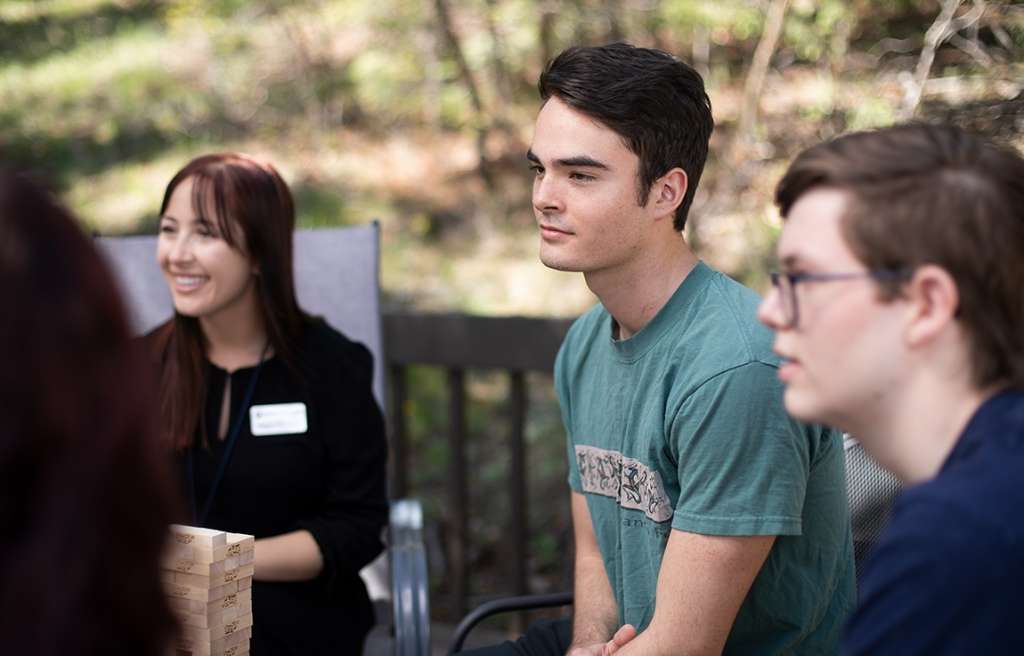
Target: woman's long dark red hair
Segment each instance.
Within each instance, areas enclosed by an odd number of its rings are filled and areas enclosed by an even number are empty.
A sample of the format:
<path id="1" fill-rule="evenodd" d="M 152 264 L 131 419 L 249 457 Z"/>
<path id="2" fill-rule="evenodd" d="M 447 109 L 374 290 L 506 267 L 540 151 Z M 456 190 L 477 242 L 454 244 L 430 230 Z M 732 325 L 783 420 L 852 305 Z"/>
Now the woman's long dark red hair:
<path id="1" fill-rule="evenodd" d="M 259 269 L 256 286 L 261 317 L 271 345 L 276 355 L 295 369 L 294 345 L 301 332 L 305 317 L 296 300 L 293 272 L 293 234 L 295 223 L 294 201 L 286 183 L 270 164 L 240 153 L 220 153 L 201 156 L 191 161 L 173 177 L 166 189 L 161 207 L 161 216 L 165 212 L 173 192 L 184 180 L 193 179 L 193 207 L 196 215 L 217 224 L 219 232 L 228 244 L 246 253 Z M 198 319 L 177 313 L 156 331 L 156 341 L 162 362 L 160 388 L 160 420 L 165 441 L 178 450 L 190 447 L 198 433 L 202 444 L 207 442 L 201 419 L 207 391 L 205 381 L 205 345 Z"/>
<path id="2" fill-rule="evenodd" d="M 140 344 L 133 340 L 113 277 L 90 240 L 50 194 L 21 174 L 0 173 L 0 358 L 0 643 L 5 654 L 49 655 L 130 653 L 153 655 L 166 653 L 176 626 L 159 580 L 159 558 L 167 537 L 167 524 L 180 518 L 169 454 L 157 439 L 155 377 Z"/>

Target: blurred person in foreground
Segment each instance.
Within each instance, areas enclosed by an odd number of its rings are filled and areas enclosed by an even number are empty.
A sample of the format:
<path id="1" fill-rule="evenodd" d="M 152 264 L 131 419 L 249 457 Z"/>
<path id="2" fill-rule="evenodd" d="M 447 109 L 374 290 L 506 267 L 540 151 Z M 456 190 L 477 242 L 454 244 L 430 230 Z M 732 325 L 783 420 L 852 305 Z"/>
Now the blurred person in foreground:
<path id="1" fill-rule="evenodd" d="M 180 170 L 168 184 L 161 207 L 156 256 L 174 303 L 174 316 L 148 336 L 161 371 L 161 427 L 166 443 L 180 455 L 194 525 L 255 536 L 252 653 L 259 656 L 278 655 L 358 654 L 375 617 L 360 570 L 382 551 L 381 533 L 387 519 L 384 420 L 371 391 L 373 360 L 367 349 L 301 309 L 296 298 L 293 270 L 294 203 L 289 188 L 271 164 L 241 153 L 221 153 L 197 157 Z"/>
<path id="2" fill-rule="evenodd" d="M 865 563 L 858 605 L 842 642 L 845 654 L 1024 654 L 1024 636 L 1019 625 L 1019 592 L 1024 583 L 1024 236 L 1024 158 L 951 126 L 909 125 L 847 135 L 804 151 L 792 163 L 775 192 L 785 222 L 777 250 L 782 271 L 774 276 L 775 289 L 760 306 L 760 319 L 776 331 L 775 350 L 787 362 L 780 371 L 787 411 L 802 420 L 828 422 L 851 432 L 878 462 L 898 475 L 908 485 L 893 507 L 890 524 Z"/>
<path id="3" fill-rule="evenodd" d="M 0 350 L 0 653 L 45 656 L 125 653 L 165 655 L 176 627 L 159 579 L 159 560 L 169 524 L 177 511 L 169 462 L 156 440 L 156 404 L 145 358 L 131 339 L 126 317 L 112 275 L 89 239 L 51 195 L 22 175 L 0 172 Z"/>
<path id="4" fill-rule="evenodd" d="M 548 65 L 539 82 L 542 104 L 527 157 L 534 172 L 533 206 L 540 233 L 540 260 L 550 268 L 580 272 L 601 303 L 573 323 L 555 364 L 555 382 L 568 439 L 569 479 L 576 550 L 573 621 L 536 625 L 519 641 L 494 648 L 496 654 L 604 654 L 823 654 L 837 650 L 841 626 L 853 604 L 853 566 L 840 435 L 826 428 L 801 425 L 784 413 L 770 334 L 755 319 L 758 295 L 698 260 L 681 234 L 707 155 L 713 121 L 702 79 L 691 67 L 663 51 L 616 44 L 565 50 Z"/>

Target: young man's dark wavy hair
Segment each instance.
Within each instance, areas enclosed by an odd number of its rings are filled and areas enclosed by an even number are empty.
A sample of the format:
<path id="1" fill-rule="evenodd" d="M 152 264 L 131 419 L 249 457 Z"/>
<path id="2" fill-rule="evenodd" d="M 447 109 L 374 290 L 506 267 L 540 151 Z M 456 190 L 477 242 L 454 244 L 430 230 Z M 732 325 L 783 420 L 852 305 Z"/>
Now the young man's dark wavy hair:
<path id="1" fill-rule="evenodd" d="M 995 385 L 1024 389 L 1024 351 L 1021 347 L 1024 323 L 1024 158 L 1012 149 L 1001 147 L 951 125 L 908 124 L 871 131 L 852 133 L 805 150 L 792 163 L 776 189 L 776 201 L 784 218 L 801 196 L 817 188 L 838 189 L 849 194 L 840 229 L 846 244 L 867 269 L 911 270 L 926 263 L 944 268 L 956 282 L 959 294 L 958 319 L 968 339 L 974 384 L 981 390 Z M 879 281 L 881 298 L 888 301 L 899 296 L 903 285 L 898 281 Z"/>
<path id="2" fill-rule="evenodd" d="M 574 109 L 598 121 L 620 135 L 629 149 L 639 157 L 637 188 L 639 206 L 644 206 L 653 183 L 676 166 L 687 173 L 688 185 L 683 201 L 675 213 L 674 228 L 682 231 L 707 158 L 709 140 L 714 127 L 710 100 L 705 92 L 703 80 L 694 69 L 666 52 L 619 43 L 595 47 L 571 47 L 553 59 L 540 76 L 538 86 L 542 101 L 555 97 Z"/>

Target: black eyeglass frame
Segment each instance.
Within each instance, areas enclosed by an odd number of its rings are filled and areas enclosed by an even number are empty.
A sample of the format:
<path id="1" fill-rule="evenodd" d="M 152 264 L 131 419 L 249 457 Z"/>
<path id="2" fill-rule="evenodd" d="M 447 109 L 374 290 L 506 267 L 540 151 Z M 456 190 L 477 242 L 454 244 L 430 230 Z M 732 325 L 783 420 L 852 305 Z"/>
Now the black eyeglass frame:
<path id="1" fill-rule="evenodd" d="M 799 324 L 799 307 L 796 292 L 797 285 L 802 282 L 830 282 L 862 278 L 868 278 L 881 281 L 908 280 L 912 274 L 911 270 L 898 270 L 882 269 L 856 272 L 827 272 L 819 273 L 803 272 L 797 273 L 774 271 L 769 273 L 772 285 L 779 293 L 782 305 L 785 321 L 781 328 L 793 328 Z"/>

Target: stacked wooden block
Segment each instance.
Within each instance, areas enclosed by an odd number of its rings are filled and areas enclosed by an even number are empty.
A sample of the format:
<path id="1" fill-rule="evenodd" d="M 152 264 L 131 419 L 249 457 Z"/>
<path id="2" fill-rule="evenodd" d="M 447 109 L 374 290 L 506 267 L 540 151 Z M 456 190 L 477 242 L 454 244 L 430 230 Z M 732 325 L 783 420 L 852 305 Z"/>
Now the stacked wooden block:
<path id="1" fill-rule="evenodd" d="M 197 656 L 239 656 L 249 653 L 252 622 L 251 586 L 254 568 L 253 559 L 254 540 L 251 536 L 172 524 L 170 545 L 164 558 L 162 574 L 165 589 L 182 626 L 182 632 L 176 647 L 178 654 L 191 654 Z"/>

